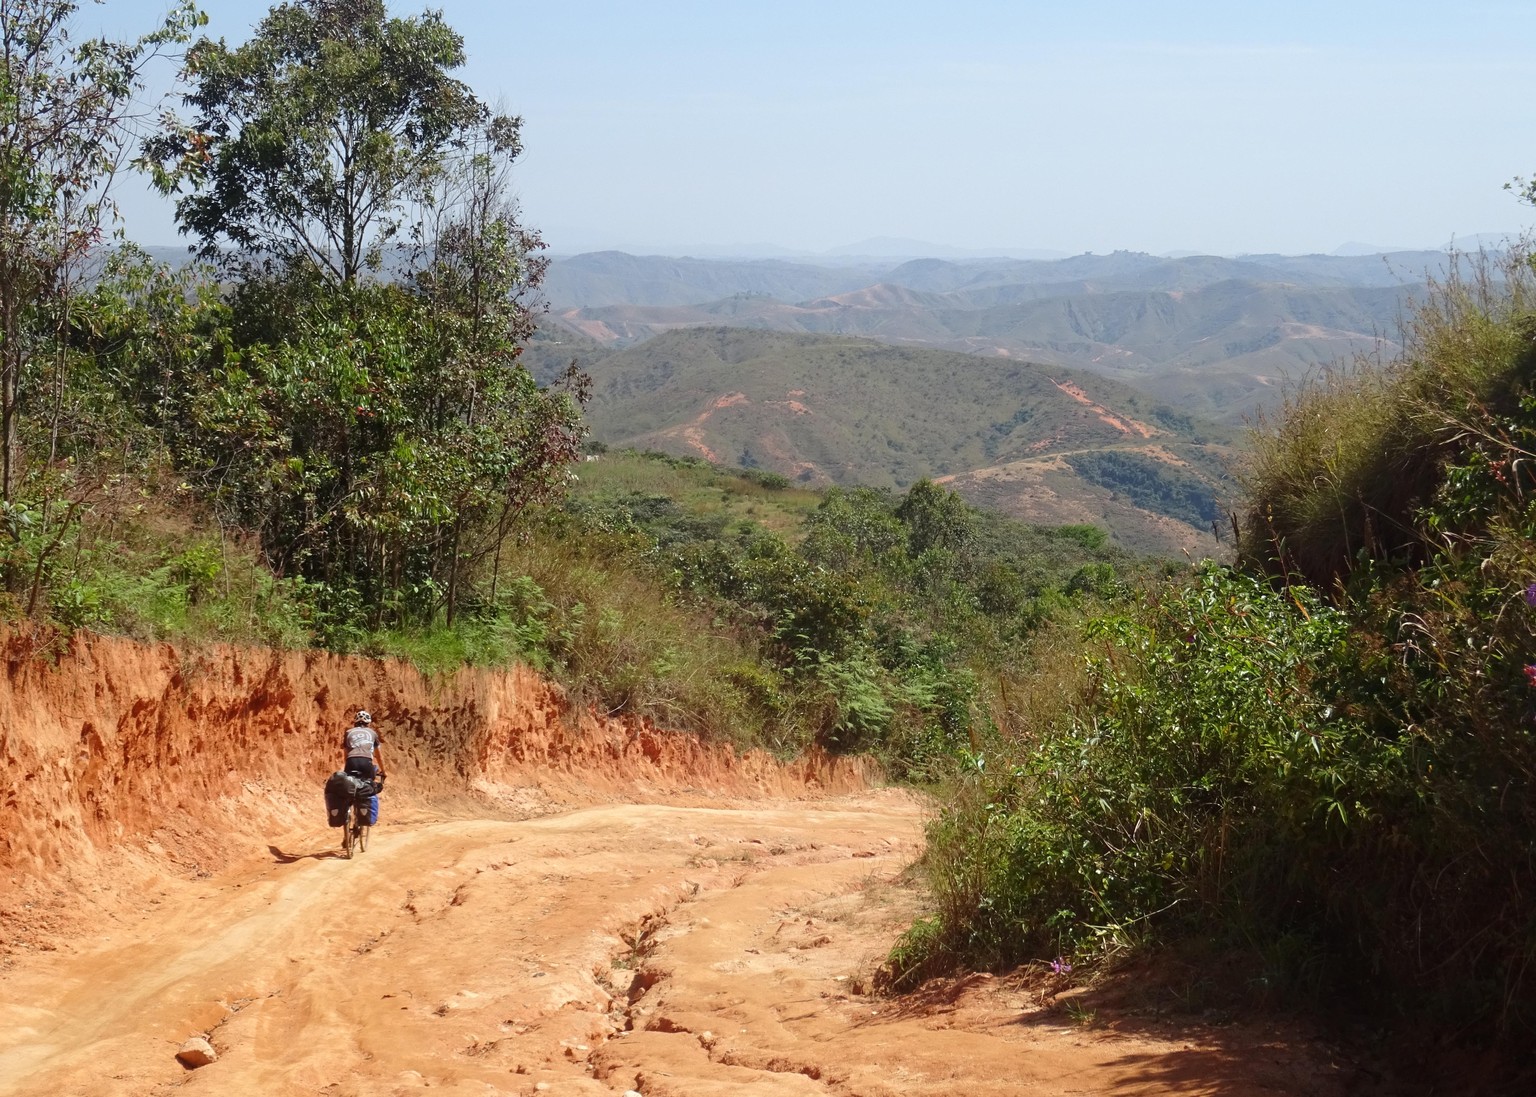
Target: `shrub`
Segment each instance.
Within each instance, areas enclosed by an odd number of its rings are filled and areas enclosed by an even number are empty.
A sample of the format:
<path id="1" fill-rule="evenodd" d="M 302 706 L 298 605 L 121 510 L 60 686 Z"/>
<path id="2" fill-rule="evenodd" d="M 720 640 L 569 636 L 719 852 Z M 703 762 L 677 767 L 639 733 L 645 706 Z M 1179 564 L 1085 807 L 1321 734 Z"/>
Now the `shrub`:
<path id="1" fill-rule="evenodd" d="M 1359 722 L 1326 701 L 1341 671 L 1336 658 L 1347 622 L 1310 596 L 1276 594 L 1252 579 L 1211 567 L 1194 583 L 1093 623 L 1088 632 L 1093 655 L 1081 691 L 998 772 L 986 772 L 929 831 L 928 873 L 938 902 L 939 932 L 921 931 L 933 954 L 917 963 L 905 943 L 910 978 L 962 957 L 985 964 L 1013 963 L 1030 956 L 1097 952 L 1154 933 L 1164 922 L 1194 921 L 1249 925 L 1272 920 L 1288 932 L 1324 907 L 1329 849 L 1349 830 L 1367 823 L 1381 768 L 1395 755 L 1394 747 L 1366 740 Z"/>

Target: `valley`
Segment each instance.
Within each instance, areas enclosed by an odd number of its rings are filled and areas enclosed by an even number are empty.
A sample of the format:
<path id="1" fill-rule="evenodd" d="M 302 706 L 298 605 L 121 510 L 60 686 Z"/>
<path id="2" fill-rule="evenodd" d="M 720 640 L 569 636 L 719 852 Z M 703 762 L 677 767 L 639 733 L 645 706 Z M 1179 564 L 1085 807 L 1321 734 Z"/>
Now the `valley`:
<path id="1" fill-rule="evenodd" d="M 573 361 L 595 381 L 588 422 L 600 443 L 772 471 L 804 484 L 903 488 L 919 478 L 934 478 L 974 503 L 1032 523 L 1097 523 L 1132 551 L 1171 556 L 1219 554 L 1248 424 L 1280 409 L 1293 386 L 1356 359 L 1396 354 L 1401 317 L 1460 259 L 1439 251 L 1360 256 L 1159 257 L 1125 252 L 1057 260 L 850 260 L 846 265 L 633 256 L 609 251 L 557 259 L 543 286 L 549 306 L 525 360 L 546 381 Z"/>

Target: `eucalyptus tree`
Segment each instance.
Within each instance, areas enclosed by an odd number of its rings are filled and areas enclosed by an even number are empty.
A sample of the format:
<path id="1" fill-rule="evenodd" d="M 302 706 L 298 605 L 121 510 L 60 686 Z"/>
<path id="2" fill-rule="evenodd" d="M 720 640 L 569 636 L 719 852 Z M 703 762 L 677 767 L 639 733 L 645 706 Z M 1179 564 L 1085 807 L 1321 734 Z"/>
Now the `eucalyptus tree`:
<path id="1" fill-rule="evenodd" d="M 491 129 L 450 156 L 425 215 L 414 229 L 415 258 L 409 282 L 422 310 L 426 342 L 417 373 L 420 420 L 436 441 L 440 477 L 449 469 L 455 475 L 443 484 L 453 500 L 453 521 L 443 526 L 434 547 L 434 570 L 443 577 L 447 618 L 456 614 L 464 569 L 491 557 L 490 599 L 494 601 L 500 576 L 501 550 L 513 520 L 528 505 L 548 498 L 565 487 L 565 467 L 575 458 L 583 433 L 578 414 L 588 395 L 588 380 L 571 367 L 554 392 L 541 392 L 518 358 L 534 327 L 533 299 L 546 266 L 540 236 L 523 226 L 510 190 L 510 166 L 517 147 Z"/>
<path id="2" fill-rule="evenodd" d="M 382 0 L 295 0 L 273 7 L 248 42 L 236 47 L 204 38 L 191 47 L 186 62 L 192 89 L 183 97 L 191 119 L 168 118 L 165 130 L 144 148 L 161 189 L 179 195 L 175 208 L 182 231 L 195 237 L 205 256 L 287 266 L 310 263 L 326 278 L 349 285 L 371 267 L 379 267 L 416 207 L 430 200 L 452 153 L 484 138 L 514 156 L 520 147 L 520 119 L 496 115 L 451 73 L 465 63 L 464 40 L 433 10 L 414 17 L 390 17 Z"/>

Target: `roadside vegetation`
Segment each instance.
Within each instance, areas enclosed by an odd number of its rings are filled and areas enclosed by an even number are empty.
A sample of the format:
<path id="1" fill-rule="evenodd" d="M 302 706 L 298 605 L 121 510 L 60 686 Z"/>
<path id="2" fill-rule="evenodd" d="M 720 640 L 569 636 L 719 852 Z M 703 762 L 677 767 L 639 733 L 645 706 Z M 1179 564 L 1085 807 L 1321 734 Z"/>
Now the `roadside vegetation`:
<path id="1" fill-rule="evenodd" d="M 190 3 L 179 5 L 161 28 L 134 43 L 73 40 L 74 2 L 0 0 L 7 63 L 0 71 L 0 485 L 0 581 L 11 614 L 143 635 L 318 643 L 346 651 L 483 612 L 503 545 L 523 511 L 560 496 L 582 437 L 583 379 L 574 373 L 540 387 L 518 360 L 533 323 L 527 301 L 542 274 L 541 241 L 519 223 L 506 175 L 520 148 L 520 120 L 491 111 L 451 74 L 464 62 L 462 38 L 434 14 L 392 18 L 380 0 L 341 4 L 312 0 L 276 5 L 240 48 L 193 37 L 204 19 Z M 112 184 L 131 158 L 174 200 L 181 229 L 194 241 L 201 261 L 172 271 L 110 236 Z M 184 50 L 183 108 L 145 132 L 142 72 L 151 57 Z"/>
<path id="2" fill-rule="evenodd" d="M 1294 394 L 1282 412 L 1256 430 L 1238 560 L 1161 585 L 1086 622 L 1075 640 L 1081 672 L 1032 713 L 1031 725 L 977 764 L 931 829 L 925 868 L 936 906 L 893 950 L 885 979 L 898 988 L 963 965 L 1104 961 L 1156 944 L 1194 948 L 1240 972 L 1236 983 L 1260 1001 L 1361 1006 L 1377 1016 L 1426 1019 L 1464 1036 L 1528 1040 L 1536 1019 L 1536 726 L 1536 284 L 1531 257 L 1519 252 L 1437 285 L 1409 323 L 1405 353 L 1391 362 L 1362 361 Z"/>
<path id="3" fill-rule="evenodd" d="M 923 480 L 901 495 L 864 489 L 806 492 L 773 473 L 719 470 L 698 461 L 653 454 L 610 454 L 581 466 L 582 480 L 562 509 L 546 511 L 519 553 L 519 566 L 552 608 L 546 636 L 584 636 L 587 652 L 555 644 L 546 660 L 610 711 L 636 707 L 673 726 L 796 750 L 814 743 L 831 750 L 874 752 L 898 778 L 933 780 L 1024 716 L 1023 642 L 1047 620 L 1076 613 L 1117 589 L 1137 565 L 1094 527 L 1035 528 L 977 512 L 940 487 Z M 591 654 L 624 645 L 647 654 L 622 659 Z M 611 600 L 626 589 L 637 593 L 630 607 L 615 606 Z M 586 580 L 588 598 L 571 589 Z"/>

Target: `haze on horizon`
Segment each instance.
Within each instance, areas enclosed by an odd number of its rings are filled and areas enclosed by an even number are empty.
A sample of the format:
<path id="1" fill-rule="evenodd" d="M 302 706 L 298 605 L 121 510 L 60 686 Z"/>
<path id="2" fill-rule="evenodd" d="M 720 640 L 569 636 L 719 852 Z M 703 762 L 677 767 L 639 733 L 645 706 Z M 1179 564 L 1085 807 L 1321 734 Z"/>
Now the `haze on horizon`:
<path id="1" fill-rule="evenodd" d="M 1486 233 L 1513 232 L 1536 220 L 1502 185 L 1536 170 L 1536 117 L 1527 106 L 1536 78 L 1536 6 L 1519 0 L 1471 0 L 1455 7 L 1421 0 L 1299 0 L 1283 6 L 1145 0 L 1083 0 L 1077 4 L 960 0 L 943 10 L 906 0 L 730 5 L 691 0 L 570 0 L 560 6 L 431 0 L 465 37 L 470 61 L 461 74 L 482 97 L 524 117 L 526 150 L 515 175 L 526 219 L 560 253 L 607 248 L 660 253 L 821 253 L 873 238 L 919 239 L 956 251 L 1322 253 L 1356 242 L 1379 248 L 1428 248 Z M 168 206 L 131 177 L 118 190 L 131 237 L 145 244 L 178 243 Z M 130 34 L 150 29 L 165 0 L 114 0 L 82 9 L 79 30 Z M 271 6 L 264 0 L 205 0 L 209 35 L 240 43 Z M 428 4 L 390 0 L 393 14 L 415 14 Z"/>

